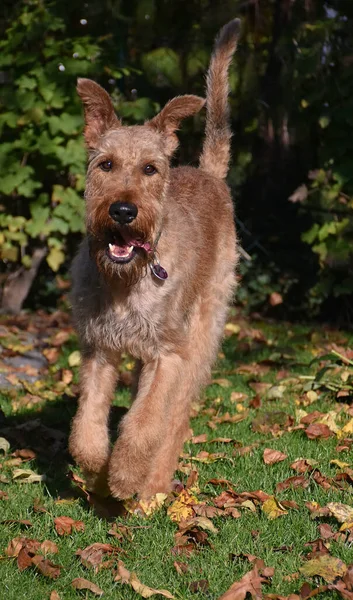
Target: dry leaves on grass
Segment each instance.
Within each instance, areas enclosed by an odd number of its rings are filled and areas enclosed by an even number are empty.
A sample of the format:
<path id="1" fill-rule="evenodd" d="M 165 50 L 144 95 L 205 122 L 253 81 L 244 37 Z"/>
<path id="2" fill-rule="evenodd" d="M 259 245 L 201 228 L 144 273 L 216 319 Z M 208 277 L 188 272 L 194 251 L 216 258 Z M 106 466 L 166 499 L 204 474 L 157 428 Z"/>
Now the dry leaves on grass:
<path id="1" fill-rule="evenodd" d="M 94 594 L 98 596 L 102 596 L 105 592 L 94 583 L 86 579 L 82 578 L 75 578 L 71 583 L 72 587 L 74 587 L 74 589 L 81 590 L 88 590 L 92 592 Z"/>
<path id="2" fill-rule="evenodd" d="M 80 557 L 81 562 L 85 567 L 89 568 L 93 568 L 96 573 L 102 568 L 104 568 L 107 566 L 111 566 L 109 561 L 102 562 L 105 556 L 116 555 L 123 550 L 119 548 L 110 544 L 97 542 L 90 545 L 82 550 L 80 549 L 76 551 L 76 555 Z"/>
<path id="3" fill-rule="evenodd" d="M 117 570 L 115 574 L 114 581 L 131 586 L 135 592 L 144 598 L 149 598 L 152 596 L 157 595 L 167 598 L 172 599 L 176 598 L 168 591 L 163 589 L 160 590 L 152 588 L 141 583 L 134 572 L 131 572 L 127 569 L 122 561 L 118 561 L 118 566 Z"/>
<path id="4" fill-rule="evenodd" d="M 285 460 L 289 456 L 284 453 L 280 451 L 268 448 L 265 448 L 264 452 L 263 453 L 263 457 L 264 463 L 268 465 L 272 465 Z"/>
<path id="5" fill-rule="evenodd" d="M 338 577 L 344 576 L 347 571 L 347 567 L 344 562 L 337 558 L 325 553 L 316 558 L 314 558 L 308 561 L 299 569 L 301 573 L 307 576 L 319 576 L 329 583 L 333 583 Z"/>
<path id="6" fill-rule="evenodd" d="M 73 530 L 78 531 L 84 531 L 85 527 L 82 521 L 75 520 L 70 517 L 66 516 L 62 516 L 54 518 L 54 522 L 55 528 L 57 532 L 60 536 L 69 535 L 71 534 Z"/>
<path id="7" fill-rule="evenodd" d="M 41 554 L 41 552 L 46 555 L 52 553 L 57 553 L 58 549 L 55 543 L 47 540 L 41 543 L 37 540 L 24 537 L 17 537 L 10 541 L 5 551 L 6 555 L 9 557 L 17 559 L 17 565 L 20 571 L 22 571 L 34 565 L 44 576 L 54 579 L 59 578 L 61 567 L 52 563 Z"/>
<path id="8" fill-rule="evenodd" d="M 255 600 L 259 600 L 263 597 L 262 586 L 269 583 L 274 573 L 274 569 L 270 568 L 259 570 L 256 565 L 253 569 L 244 575 L 241 580 L 234 582 L 231 586 L 218 600 L 244 600 L 249 595 Z"/>

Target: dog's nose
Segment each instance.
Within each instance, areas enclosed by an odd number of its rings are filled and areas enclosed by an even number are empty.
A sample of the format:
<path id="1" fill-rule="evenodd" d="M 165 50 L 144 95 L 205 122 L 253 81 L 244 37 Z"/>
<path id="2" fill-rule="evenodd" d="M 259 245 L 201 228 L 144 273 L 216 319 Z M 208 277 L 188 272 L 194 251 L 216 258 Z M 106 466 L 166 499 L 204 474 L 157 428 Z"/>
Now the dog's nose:
<path id="1" fill-rule="evenodd" d="M 116 202 L 111 204 L 109 208 L 109 214 L 113 220 L 122 225 L 130 224 L 137 216 L 138 210 L 136 205 L 128 202 Z"/>

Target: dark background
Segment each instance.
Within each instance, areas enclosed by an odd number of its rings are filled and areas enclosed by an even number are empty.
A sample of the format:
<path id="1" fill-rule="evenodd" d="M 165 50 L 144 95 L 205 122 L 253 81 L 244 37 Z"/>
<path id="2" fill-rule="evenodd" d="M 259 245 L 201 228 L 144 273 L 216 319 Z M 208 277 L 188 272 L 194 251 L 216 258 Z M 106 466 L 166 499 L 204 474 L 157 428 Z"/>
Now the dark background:
<path id="1" fill-rule="evenodd" d="M 215 35 L 222 25 L 236 16 L 242 19 L 242 32 L 237 55 L 231 69 L 231 111 L 233 132 L 233 158 L 228 180 L 235 198 L 237 222 L 243 250 L 239 276 L 241 280 L 236 302 L 247 309 L 282 318 L 317 318 L 350 323 L 353 289 L 352 266 L 353 148 L 353 3 L 349 0 L 168 0 L 102 0 L 98 2 L 24 0 L 17 2 L 4 1 L 2 6 L 0 56 L 0 171 L 0 270 L 3 309 L 16 311 L 22 308 L 55 307 L 67 286 L 67 270 L 82 232 L 85 155 L 82 137 L 82 110 L 74 88 L 77 76 L 92 77 L 112 94 L 117 110 L 126 123 L 142 122 L 154 115 L 169 98 L 184 93 L 203 94 L 205 75 Z M 181 146 L 175 160 L 196 164 L 202 142 L 204 114 L 184 123 L 180 136 Z"/>

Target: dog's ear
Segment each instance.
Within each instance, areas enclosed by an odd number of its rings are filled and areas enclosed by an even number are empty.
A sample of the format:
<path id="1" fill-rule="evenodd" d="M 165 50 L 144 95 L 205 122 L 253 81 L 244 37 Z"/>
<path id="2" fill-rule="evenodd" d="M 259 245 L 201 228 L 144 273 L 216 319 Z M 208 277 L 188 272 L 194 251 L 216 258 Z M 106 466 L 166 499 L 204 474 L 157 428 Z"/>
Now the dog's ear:
<path id="1" fill-rule="evenodd" d="M 77 84 L 77 91 L 82 100 L 84 108 L 85 120 L 86 124 L 84 134 L 88 148 L 95 148 L 99 142 L 99 138 L 110 128 L 115 127 L 119 127 L 121 124 L 115 113 L 113 105 L 109 95 L 102 87 L 92 80 L 83 78 L 79 78 Z"/>
<path id="2" fill-rule="evenodd" d="M 176 97 L 170 100 L 162 110 L 152 120 L 147 123 L 148 125 L 165 134 L 166 146 L 166 153 L 171 156 L 178 145 L 178 140 L 175 132 L 179 127 L 181 120 L 187 117 L 195 114 L 201 110 L 205 103 L 205 99 L 194 95 L 186 95 Z"/>

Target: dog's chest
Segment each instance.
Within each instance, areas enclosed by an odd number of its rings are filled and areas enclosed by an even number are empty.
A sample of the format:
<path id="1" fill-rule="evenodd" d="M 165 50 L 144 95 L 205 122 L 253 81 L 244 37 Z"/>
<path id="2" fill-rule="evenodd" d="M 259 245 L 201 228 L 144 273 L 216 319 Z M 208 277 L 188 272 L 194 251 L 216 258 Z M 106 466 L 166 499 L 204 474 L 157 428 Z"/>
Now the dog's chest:
<path id="1" fill-rule="evenodd" d="M 103 336 L 104 344 L 110 349 L 129 353 L 135 357 L 144 360 L 150 360 L 156 357 L 163 349 L 163 343 L 161 332 L 160 315 L 162 314 L 163 294 L 158 294 L 155 289 L 150 289 L 145 286 L 139 293 L 132 292 L 127 299 L 116 301 L 107 311 L 101 321 L 101 325 L 104 330 Z"/>

